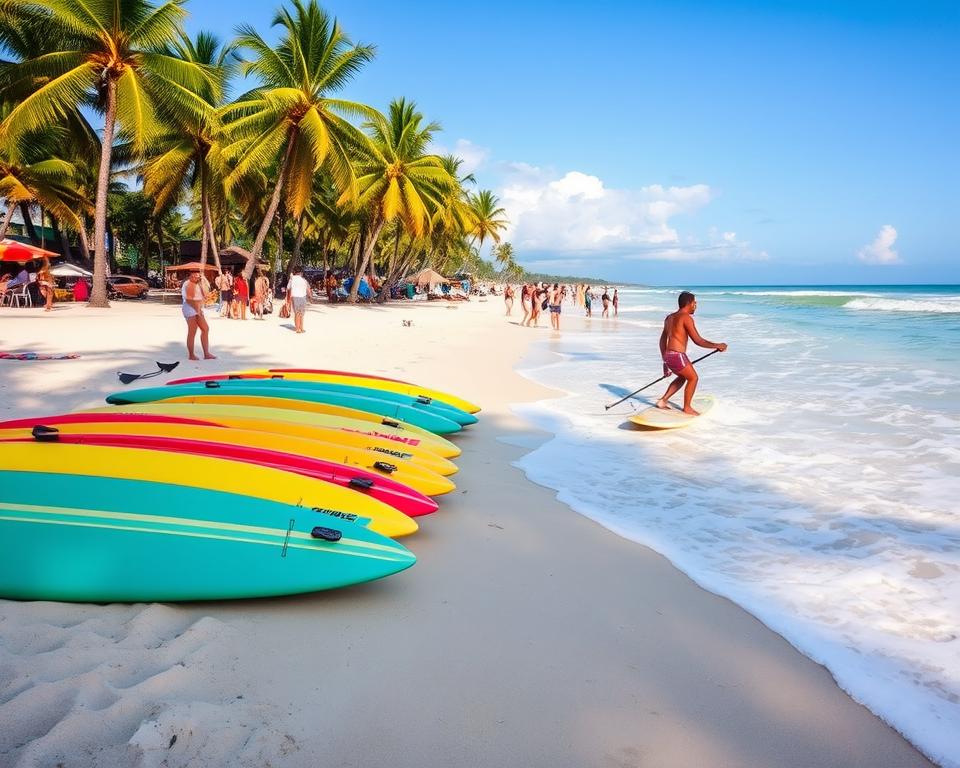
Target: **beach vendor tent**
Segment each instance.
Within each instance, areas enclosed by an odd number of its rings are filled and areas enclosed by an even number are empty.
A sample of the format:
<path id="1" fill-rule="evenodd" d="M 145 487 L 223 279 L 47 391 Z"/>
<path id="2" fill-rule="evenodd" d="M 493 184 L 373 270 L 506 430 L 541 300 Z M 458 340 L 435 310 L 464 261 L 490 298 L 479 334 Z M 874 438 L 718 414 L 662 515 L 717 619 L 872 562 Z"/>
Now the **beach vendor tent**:
<path id="1" fill-rule="evenodd" d="M 405 282 L 413 284 L 419 287 L 424 287 L 432 289 L 439 285 L 450 284 L 451 281 L 444 277 L 434 270 L 430 268 L 426 268 L 415 274 L 408 276 L 405 280 Z"/>
<path id="2" fill-rule="evenodd" d="M 92 278 L 93 273 L 77 265 L 67 262 L 55 265 L 51 269 L 51 274 L 56 277 L 74 278 Z"/>

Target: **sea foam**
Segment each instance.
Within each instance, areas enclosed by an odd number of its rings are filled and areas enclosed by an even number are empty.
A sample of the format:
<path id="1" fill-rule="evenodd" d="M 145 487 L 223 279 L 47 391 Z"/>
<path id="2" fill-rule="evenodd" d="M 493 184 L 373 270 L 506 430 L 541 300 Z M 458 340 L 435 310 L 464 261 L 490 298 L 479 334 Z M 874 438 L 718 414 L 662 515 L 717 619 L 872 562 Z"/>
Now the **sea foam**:
<path id="1" fill-rule="evenodd" d="M 522 373 L 570 395 L 516 410 L 556 436 L 517 462 L 532 480 L 557 490 L 560 499 L 619 535 L 655 549 L 708 590 L 729 597 L 830 670 L 840 685 L 942 765 L 960 768 L 960 517 L 956 505 L 960 484 L 960 359 L 932 354 L 956 334 L 956 323 L 947 315 L 941 332 L 930 332 L 926 317 L 889 327 L 865 326 L 843 308 L 783 306 L 757 296 L 713 297 L 699 292 L 701 308 L 696 320 L 705 337 L 730 342 L 730 351 L 699 364 L 702 390 L 718 396 L 718 406 L 700 422 L 677 432 L 649 433 L 624 428 L 625 416 L 646 404 L 634 399 L 608 412 L 602 406 L 660 373 L 655 329 L 618 325 L 616 333 L 579 333 L 572 318 L 551 349 L 570 352 L 556 363 Z M 624 305 L 651 301 L 650 291 L 635 295 L 622 291 Z M 663 295 L 660 313 L 670 311 L 673 296 Z M 663 383 L 640 395 L 659 396 Z"/>

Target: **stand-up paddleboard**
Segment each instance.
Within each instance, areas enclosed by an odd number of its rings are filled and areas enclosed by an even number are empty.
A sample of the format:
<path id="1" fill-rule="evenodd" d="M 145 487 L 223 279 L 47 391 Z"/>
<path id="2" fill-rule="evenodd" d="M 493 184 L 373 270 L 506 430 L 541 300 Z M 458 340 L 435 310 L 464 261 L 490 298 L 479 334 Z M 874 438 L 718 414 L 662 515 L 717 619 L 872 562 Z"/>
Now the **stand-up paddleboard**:
<path id="1" fill-rule="evenodd" d="M 0 469 L 0 598 L 97 602 L 173 601 L 248 598 L 302 593 L 345 586 L 384 577 L 414 565 L 415 557 L 404 547 L 357 524 L 324 516 L 310 509 L 213 490 L 137 480 Z"/>
<path id="2" fill-rule="evenodd" d="M 371 398 L 436 413 L 461 425 L 466 426 L 477 423 L 477 417 L 467 412 L 438 400 L 423 396 L 418 397 L 406 394 L 363 386 L 323 382 L 266 378 L 243 379 L 227 378 L 220 380 L 207 380 L 194 383 L 165 385 L 175 388 L 201 386 L 227 392 L 235 390 L 241 392 L 268 390 L 287 391 L 305 391 Z"/>
<path id="3" fill-rule="evenodd" d="M 415 383 L 383 376 L 353 372 L 318 369 L 272 368 L 270 369 L 256 369 L 206 376 L 183 378 L 168 382 L 170 384 L 187 383 L 212 379 L 238 378 L 243 379 L 268 378 L 348 384 L 385 390 L 413 396 L 425 396 L 448 404 L 470 413 L 480 412 L 480 406 L 444 391 L 421 386 Z"/>
<path id="4" fill-rule="evenodd" d="M 413 534 L 419 527 L 413 519 L 387 504 L 353 490 L 294 473 L 273 468 L 217 458 L 135 448 L 61 444 L 56 442 L 0 442 L 0 468 L 24 472 L 44 472 L 59 475 L 82 475 L 163 483 L 215 490 L 292 505 L 315 511 L 318 526 L 342 519 L 352 522 L 363 520 L 368 528 L 389 537 Z"/>
<path id="5" fill-rule="evenodd" d="M 290 464 L 298 457 L 341 467 L 345 470 L 362 470 L 376 477 L 390 478 L 425 495 L 440 495 L 456 489 L 454 484 L 433 470 L 409 461 L 388 460 L 380 454 L 318 441 L 263 432 L 253 432 L 226 427 L 186 425 L 175 423 L 96 421 L 96 414 L 87 414 L 85 422 L 71 424 L 70 414 L 67 421 L 59 421 L 57 417 L 33 423 L 30 428 L 4 428 L 0 424 L 0 439 L 22 439 L 31 437 L 42 425 L 54 431 L 48 439 L 84 434 L 88 436 L 87 444 L 95 444 L 93 437 L 98 435 L 104 438 L 133 436 L 175 439 L 275 452 L 270 463 L 280 469 L 284 455 Z M 109 445 L 120 445 L 124 443 L 102 439 L 98 444 Z M 222 458 L 242 458 L 223 454 Z"/>
<path id="6" fill-rule="evenodd" d="M 249 404 L 323 412 L 329 412 L 329 408 L 346 408 L 380 418 L 385 417 L 409 423 L 438 434 L 447 434 L 461 431 L 461 425 L 425 407 L 418 408 L 357 395 L 291 389 L 283 391 L 233 387 L 226 389 L 201 384 L 172 387 L 155 387 L 119 392 L 109 395 L 106 399 L 109 404 L 131 404 L 162 401 L 190 402 L 195 399 L 220 398 L 215 402 L 232 402 L 221 398 L 244 397 L 256 397 L 258 402 Z"/>
<path id="7" fill-rule="evenodd" d="M 248 405 L 204 402 L 187 403 L 164 401 L 131 405 L 99 407 L 82 411 L 86 413 L 115 414 L 147 414 L 213 421 L 223 425 L 314 438 L 314 428 L 330 428 L 342 432 L 368 435 L 387 440 L 397 449 L 423 448 L 446 458 L 453 458 L 461 455 L 461 449 L 449 440 L 433 433 L 386 419 L 365 419 L 308 411 Z M 361 412 L 354 412 L 359 415 L 371 416 Z"/>
<path id="8" fill-rule="evenodd" d="M 673 429 L 684 428 L 697 421 L 699 417 L 691 416 L 683 413 L 680 407 L 674 407 L 668 410 L 658 408 L 654 405 L 629 417 L 629 421 L 636 425 L 652 429 Z M 700 412 L 700 416 L 707 414 L 714 406 L 715 400 L 710 394 L 709 395 L 695 396 L 692 404 L 694 409 Z"/>

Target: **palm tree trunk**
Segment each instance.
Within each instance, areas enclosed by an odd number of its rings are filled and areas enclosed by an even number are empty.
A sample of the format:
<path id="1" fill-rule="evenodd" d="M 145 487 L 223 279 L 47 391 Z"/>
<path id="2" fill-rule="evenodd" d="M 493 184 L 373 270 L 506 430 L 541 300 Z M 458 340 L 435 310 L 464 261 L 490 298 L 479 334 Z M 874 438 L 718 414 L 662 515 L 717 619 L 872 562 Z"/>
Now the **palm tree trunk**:
<path id="1" fill-rule="evenodd" d="M 155 233 L 157 238 L 159 254 L 159 268 L 158 273 L 162 282 L 162 287 L 165 287 L 164 253 L 165 249 L 165 245 L 162 228 L 159 218 L 155 218 L 153 221 Z"/>
<path id="2" fill-rule="evenodd" d="M 261 256 L 264 244 L 279 205 L 289 163 L 297 137 L 297 130 L 294 126 L 290 131 L 287 145 L 278 175 L 277 180 L 271 199 L 251 250 L 252 257 L 244 268 L 244 276 L 248 281 L 252 275 L 257 261 Z"/>
<path id="3" fill-rule="evenodd" d="M 112 78 L 107 79 L 107 95 L 104 127 L 101 145 L 101 154 L 95 203 L 94 226 L 94 264 L 92 288 L 88 306 L 93 307 L 110 307 L 107 296 L 106 263 L 107 258 L 105 237 L 106 231 L 107 197 L 116 114 L 116 81 Z"/>
<path id="4" fill-rule="evenodd" d="M 19 206 L 24 223 L 25 230 L 34 246 L 42 247 L 40 238 L 32 221 L 28 202 L 20 202 Z"/>
<path id="5" fill-rule="evenodd" d="M 90 255 L 89 246 L 86 229 L 82 220 L 78 229 L 78 237 L 82 253 L 82 258 L 85 265 L 90 259 Z"/>
<path id="6" fill-rule="evenodd" d="M 6 201 L 7 210 L 2 223 L 0 226 L 0 239 L 4 239 L 6 236 L 16 206 L 9 201 Z"/>
<path id="7" fill-rule="evenodd" d="M 363 256 L 360 265 L 355 274 L 348 300 L 351 304 L 356 302 L 358 293 L 360 280 L 364 275 L 385 222 L 381 219 L 376 223 L 365 244 L 363 250 Z"/>
<path id="8" fill-rule="evenodd" d="M 59 242 L 62 253 L 65 258 L 70 259 L 72 256 L 70 245 L 65 233 L 56 217 L 50 214 L 51 225 Z"/>
<path id="9" fill-rule="evenodd" d="M 212 222 L 207 176 L 202 176 L 201 195 L 202 218 L 204 234 L 213 255 L 214 262 L 217 268 L 219 274 L 222 270 L 219 254 L 219 249 L 214 228 Z"/>

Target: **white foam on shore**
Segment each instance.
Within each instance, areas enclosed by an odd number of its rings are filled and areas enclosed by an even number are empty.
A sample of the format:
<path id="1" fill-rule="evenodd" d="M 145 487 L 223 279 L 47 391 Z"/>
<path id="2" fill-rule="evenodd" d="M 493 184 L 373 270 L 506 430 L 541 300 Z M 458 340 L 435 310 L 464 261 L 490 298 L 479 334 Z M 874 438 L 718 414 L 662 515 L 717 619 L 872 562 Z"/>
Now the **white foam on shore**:
<path id="1" fill-rule="evenodd" d="M 854 299 L 844 305 L 844 309 L 868 311 L 887 312 L 950 314 L 960 313 L 960 300 L 954 297 L 945 297 L 937 299 L 902 299 L 882 298 Z"/>
<path id="2" fill-rule="evenodd" d="M 701 366 L 703 387 L 720 398 L 711 415 L 684 431 L 653 433 L 622 428 L 631 407 L 602 408 L 617 397 L 597 383 L 641 384 L 656 371 L 655 340 L 648 331 L 563 339 L 559 344 L 580 350 L 557 363 L 521 373 L 571 396 L 517 408 L 518 413 L 557 436 L 517 462 L 532 481 L 558 490 L 558 498 L 621 536 L 658 550 L 705 588 L 735 601 L 832 672 L 840 685 L 944 766 L 960 768 L 960 564 L 960 515 L 956 510 L 960 471 L 960 370 L 876 363 L 861 348 L 837 348 L 811 332 L 792 328 L 759 311 L 710 320 L 709 337 L 727 340 L 736 354 L 716 356 Z"/>

